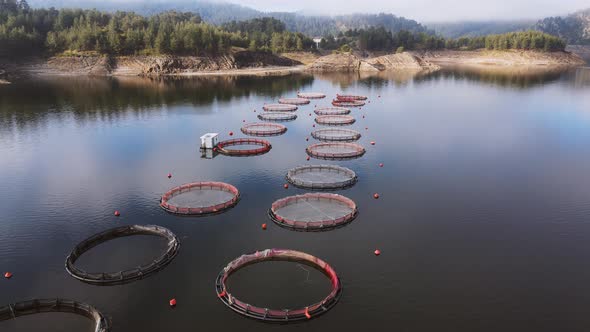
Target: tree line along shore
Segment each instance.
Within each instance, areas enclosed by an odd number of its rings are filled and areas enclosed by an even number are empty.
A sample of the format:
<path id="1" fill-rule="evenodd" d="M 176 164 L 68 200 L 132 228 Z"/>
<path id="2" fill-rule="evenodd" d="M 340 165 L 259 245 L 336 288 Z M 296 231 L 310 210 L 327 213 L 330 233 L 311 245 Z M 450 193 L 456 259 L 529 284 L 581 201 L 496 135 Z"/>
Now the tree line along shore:
<path id="1" fill-rule="evenodd" d="M 227 23 L 215 26 L 202 21 L 200 16 L 194 13 L 166 12 L 151 16 L 144 16 L 129 12 L 108 13 L 95 10 L 69 9 L 31 9 L 25 0 L 0 0 L 0 58 L 15 59 L 33 56 L 48 58 L 53 57 L 127 57 L 131 56 L 154 57 L 163 56 L 216 58 L 236 55 L 236 50 L 248 50 L 260 60 L 254 66 L 275 65 L 293 65 L 297 63 L 279 62 L 275 56 L 288 52 L 311 52 L 317 54 L 352 53 L 361 58 L 377 52 L 390 53 L 440 51 L 470 51 L 483 49 L 500 51 L 513 50 L 544 52 L 563 52 L 566 46 L 565 42 L 557 37 L 536 31 L 526 31 L 470 38 L 447 39 L 424 32 L 399 31 L 393 32 L 381 27 L 350 30 L 336 35 L 324 36 L 318 46 L 309 36 L 287 30 L 284 23 L 274 18 L 260 18 L 244 21 Z M 214 66 L 205 66 L 207 70 L 214 70 Z M 270 56 L 259 56 L 263 52 Z"/>

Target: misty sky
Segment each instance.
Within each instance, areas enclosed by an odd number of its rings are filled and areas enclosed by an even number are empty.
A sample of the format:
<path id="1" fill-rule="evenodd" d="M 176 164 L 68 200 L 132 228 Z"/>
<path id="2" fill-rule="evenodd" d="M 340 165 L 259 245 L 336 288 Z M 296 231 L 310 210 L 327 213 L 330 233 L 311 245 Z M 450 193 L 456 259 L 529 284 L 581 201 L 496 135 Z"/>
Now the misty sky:
<path id="1" fill-rule="evenodd" d="M 475 20 L 532 18 L 536 19 L 548 16 L 564 15 L 582 9 L 590 7 L 590 0 L 402 0 L 366 0 L 360 1 L 346 0 L 233 0 L 231 2 L 244 5 L 266 11 L 297 11 L 302 10 L 306 12 L 313 11 L 324 14 L 343 14 L 355 12 L 389 12 L 397 15 L 422 21 L 447 21 L 471 19 Z"/>

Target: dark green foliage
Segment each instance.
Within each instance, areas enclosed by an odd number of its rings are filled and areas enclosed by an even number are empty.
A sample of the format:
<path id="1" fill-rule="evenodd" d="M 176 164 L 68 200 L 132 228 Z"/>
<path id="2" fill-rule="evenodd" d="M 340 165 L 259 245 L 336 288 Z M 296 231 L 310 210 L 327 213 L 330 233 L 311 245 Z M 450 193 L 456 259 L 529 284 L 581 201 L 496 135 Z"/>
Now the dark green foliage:
<path id="1" fill-rule="evenodd" d="M 284 23 L 276 19 L 268 17 L 264 17 L 240 22 L 233 21 L 222 26 L 224 30 L 238 34 L 245 39 L 249 39 L 249 45 L 243 45 L 251 50 L 259 50 L 277 52 L 295 51 L 308 50 L 314 47 L 313 40 L 300 33 L 295 33 L 287 31 Z"/>

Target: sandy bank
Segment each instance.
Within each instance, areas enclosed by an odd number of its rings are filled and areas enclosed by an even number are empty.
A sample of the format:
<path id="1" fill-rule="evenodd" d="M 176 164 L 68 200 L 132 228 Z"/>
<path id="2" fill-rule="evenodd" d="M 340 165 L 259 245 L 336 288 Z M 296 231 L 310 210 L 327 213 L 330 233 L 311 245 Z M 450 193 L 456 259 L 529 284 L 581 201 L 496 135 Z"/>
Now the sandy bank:
<path id="1" fill-rule="evenodd" d="M 568 52 L 545 52 L 514 50 L 500 51 L 476 50 L 478 51 L 460 51 L 445 50 L 441 51 L 414 52 L 426 61 L 442 66 L 470 65 L 507 67 L 518 66 L 548 66 L 567 67 L 584 65 L 585 61 L 578 55 Z"/>

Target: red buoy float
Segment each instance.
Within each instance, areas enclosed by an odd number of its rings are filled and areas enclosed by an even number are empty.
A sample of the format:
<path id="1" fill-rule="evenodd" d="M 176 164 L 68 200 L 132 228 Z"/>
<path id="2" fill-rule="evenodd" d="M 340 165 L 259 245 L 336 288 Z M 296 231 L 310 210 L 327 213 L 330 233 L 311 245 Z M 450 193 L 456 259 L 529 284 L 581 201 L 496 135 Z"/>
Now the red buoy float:
<path id="1" fill-rule="evenodd" d="M 178 304 L 177 303 L 176 299 L 172 298 L 174 299 L 170 299 L 169 302 L 170 307 L 174 307 Z"/>
<path id="2" fill-rule="evenodd" d="M 170 173 L 168 173 L 167 177 L 170 178 L 172 177 L 172 174 Z"/>
<path id="3" fill-rule="evenodd" d="M 378 256 L 382 253 L 381 252 L 379 249 L 376 249 L 374 252 L 375 255 Z"/>
<path id="4" fill-rule="evenodd" d="M 385 164 L 381 163 L 380 162 L 379 167 L 383 167 L 384 165 Z"/>
<path id="5" fill-rule="evenodd" d="M 370 142 L 371 145 L 375 145 L 376 143 L 373 141 Z"/>
<path id="6" fill-rule="evenodd" d="M 310 159 L 310 157 L 308 155 L 306 159 L 308 162 Z"/>
<path id="7" fill-rule="evenodd" d="M 10 272 L 6 272 L 4 275 L 4 276 L 6 279 L 10 279 L 12 277 L 12 273 Z"/>
<path id="8" fill-rule="evenodd" d="M 283 186 L 286 190 L 287 188 L 288 190 L 289 186 L 288 184 L 284 184 Z"/>
<path id="9" fill-rule="evenodd" d="M 233 134 L 233 131 L 230 131 L 229 134 L 231 136 L 233 136 L 234 132 Z"/>
<path id="10" fill-rule="evenodd" d="M 379 199 L 380 195 L 377 193 L 376 192 L 373 196 L 375 199 Z"/>
<path id="11" fill-rule="evenodd" d="M 120 215 L 120 213 L 117 209 L 114 213 L 114 216 L 119 217 Z"/>
<path id="12" fill-rule="evenodd" d="M 262 230 L 266 230 L 267 228 L 267 224 L 265 223 L 264 222 L 261 226 Z"/>

